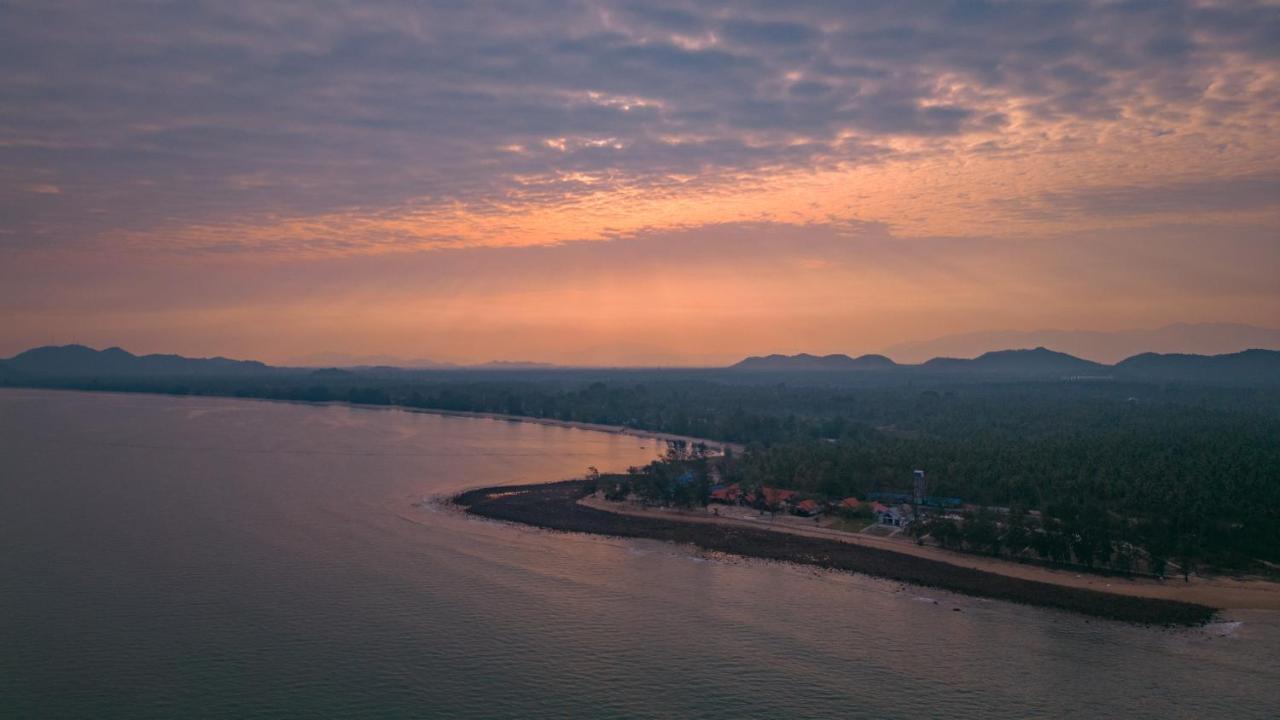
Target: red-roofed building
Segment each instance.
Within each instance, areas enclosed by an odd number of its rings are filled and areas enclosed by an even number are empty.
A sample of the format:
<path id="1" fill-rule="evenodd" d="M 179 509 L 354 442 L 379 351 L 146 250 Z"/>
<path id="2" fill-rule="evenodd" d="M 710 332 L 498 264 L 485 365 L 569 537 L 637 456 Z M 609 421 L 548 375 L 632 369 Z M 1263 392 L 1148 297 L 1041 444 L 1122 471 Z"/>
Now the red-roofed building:
<path id="1" fill-rule="evenodd" d="M 840 502 L 839 507 L 843 509 L 856 510 L 861 507 L 862 503 L 855 497 L 847 497 Z"/>
<path id="2" fill-rule="evenodd" d="M 795 491 L 783 489 L 767 487 L 761 487 L 760 492 L 760 496 L 766 505 L 772 507 L 780 506 L 788 502 L 798 494 Z"/>
<path id="3" fill-rule="evenodd" d="M 737 503 L 742 498 L 742 492 L 739 484 L 735 483 L 730 485 L 714 489 L 710 492 L 710 501 L 731 504 Z"/>
<path id="4" fill-rule="evenodd" d="M 820 515 L 824 507 L 814 500 L 810 499 L 806 499 L 800 501 L 795 504 L 795 511 L 801 515 L 810 516 Z"/>
<path id="5" fill-rule="evenodd" d="M 904 527 L 909 524 L 909 518 L 903 509 L 886 506 L 878 502 L 872 503 L 872 509 L 878 524 L 896 527 Z"/>

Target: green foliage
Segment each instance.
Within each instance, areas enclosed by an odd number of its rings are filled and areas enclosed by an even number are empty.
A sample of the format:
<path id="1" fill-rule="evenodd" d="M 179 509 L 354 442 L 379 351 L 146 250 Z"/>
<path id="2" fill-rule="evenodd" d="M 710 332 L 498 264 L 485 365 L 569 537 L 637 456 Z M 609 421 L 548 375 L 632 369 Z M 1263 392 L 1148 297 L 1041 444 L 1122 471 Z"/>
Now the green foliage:
<path id="1" fill-rule="evenodd" d="M 1050 561 L 1121 567 L 1245 566 L 1257 558 L 1280 563 L 1280 390 L 1129 383 L 911 381 L 891 384 L 750 384 L 713 371 L 564 371 L 528 374 L 448 372 L 324 375 L 278 372 L 264 376 L 86 379 L 44 382 L 48 386 L 361 403 L 457 411 L 491 412 L 631 427 L 745 444 L 748 449 L 723 463 L 722 478 L 751 490 L 765 484 L 833 498 L 909 490 L 912 469 L 926 469 L 931 495 L 960 497 L 975 505 L 1011 508 L 1011 515 L 940 521 L 933 537 L 980 552 L 1031 553 Z M 668 449 L 667 463 L 640 469 L 629 478 L 637 495 L 654 502 L 694 505 L 707 501 L 706 453 L 689 444 Z M 679 484 L 676 478 L 692 468 L 696 482 Z"/>

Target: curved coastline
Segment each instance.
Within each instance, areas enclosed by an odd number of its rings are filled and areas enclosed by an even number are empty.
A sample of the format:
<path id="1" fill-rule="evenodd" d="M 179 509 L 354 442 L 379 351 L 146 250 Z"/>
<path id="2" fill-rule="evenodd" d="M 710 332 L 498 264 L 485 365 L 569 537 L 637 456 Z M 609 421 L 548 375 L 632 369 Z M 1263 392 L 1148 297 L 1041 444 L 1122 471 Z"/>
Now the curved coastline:
<path id="1" fill-rule="evenodd" d="M 542 484 L 482 487 L 455 495 L 450 501 L 472 515 L 557 530 L 621 537 L 654 539 L 696 546 L 707 550 L 763 559 L 785 561 L 863 574 L 970 595 L 1070 611 L 1086 615 L 1134 623 L 1170 626 L 1199 626 L 1211 621 L 1217 609 L 1184 601 L 1124 595 L 1012 577 L 878 548 L 821 538 L 749 528 L 613 513 L 578 503 L 590 490 L 587 480 L 572 480 Z"/>
<path id="2" fill-rule="evenodd" d="M 391 408 L 413 412 L 452 417 L 487 419 L 529 423 L 563 428 L 578 429 L 611 434 L 618 434 L 661 441 L 680 440 L 690 443 L 703 443 L 709 447 L 721 450 L 728 448 L 738 453 L 744 452 L 746 447 L 742 444 L 647 430 L 620 425 L 612 425 L 575 421 L 570 421 L 532 416 L 484 412 L 461 411 L 413 407 L 398 405 L 372 405 L 343 402 L 317 403 L 318 404 L 339 404 L 365 408 Z"/>
<path id="3" fill-rule="evenodd" d="M 963 594 L 1068 610 L 1088 615 L 1138 623 L 1188 626 L 1206 624 L 1217 610 L 1211 606 L 1176 600 L 1123 595 L 1007 576 L 878 548 L 779 532 L 614 513 L 582 505 L 577 501 L 588 493 L 583 479 L 549 483 L 482 487 L 457 494 L 448 500 L 473 515 L 562 531 L 665 540 L 743 556 L 801 563 L 945 589 Z M 524 422 L 661 440 L 676 439 L 738 449 L 739 445 L 624 427 L 524 416 L 337 401 L 316 402 L 267 398 L 244 398 L 228 395 L 202 395 L 193 397 L 264 401 L 316 406 L 334 405 L 366 409 L 391 409 L 444 416 Z M 174 396 L 161 392 L 58 388 L 14 388 L 31 390 Z"/>
<path id="4" fill-rule="evenodd" d="M 393 404 L 359 403 L 341 400 L 313 401 L 265 397 L 248 397 L 231 394 L 184 394 L 152 390 L 136 390 L 12 385 L 0 387 L 2 389 L 101 394 L 141 395 L 183 398 L 201 398 L 291 404 L 317 407 L 336 406 L 376 410 L 392 410 L 449 417 L 484 419 L 528 423 L 556 427 L 630 436 L 661 441 L 680 440 L 690 443 L 702 443 L 711 448 L 722 450 L 728 448 L 738 453 L 745 451 L 743 444 L 647 430 L 628 426 L 572 421 L 526 415 L 441 409 Z"/>

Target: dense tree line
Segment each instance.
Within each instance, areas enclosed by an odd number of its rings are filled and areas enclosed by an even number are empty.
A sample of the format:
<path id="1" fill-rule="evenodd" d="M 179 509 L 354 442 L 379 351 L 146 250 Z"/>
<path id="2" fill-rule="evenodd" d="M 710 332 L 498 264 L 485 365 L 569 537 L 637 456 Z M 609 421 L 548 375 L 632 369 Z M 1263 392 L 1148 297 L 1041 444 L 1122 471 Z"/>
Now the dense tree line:
<path id="1" fill-rule="evenodd" d="M 44 384 L 95 389 L 207 394 L 309 401 L 338 401 L 447 410 L 491 412 L 633 427 L 745 444 L 749 450 L 731 467 L 732 479 L 752 484 L 769 484 L 832 497 L 909 490 L 911 470 L 925 469 L 931 494 L 956 496 L 978 505 L 1007 508 L 1011 514 L 993 520 L 994 532 L 981 517 L 956 523 L 957 541 L 968 549 L 1029 547 L 1046 557 L 1107 566 L 1127 561 L 1116 550 L 1139 546 L 1156 558 L 1229 566 L 1260 559 L 1280 563 L 1280 395 L 1276 390 L 1110 382 L 1034 382 L 846 384 L 743 383 L 731 379 L 649 371 L 608 375 L 566 372 L 526 376 L 471 373 L 378 376 L 343 372 L 223 378 L 77 380 Z M 951 537 L 951 529 L 938 526 L 938 539 Z"/>
<path id="2" fill-rule="evenodd" d="M 619 500 L 633 496 L 645 502 L 666 506 L 689 507 L 707 506 L 711 490 L 711 466 L 713 462 L 723 465 L 723 458 L 712 459 L 704 443 L 690 443 L 683 440 L 667 441 L 667 448 L 664 455 L 645 466 L 628 468 L 625 474 L 599 474 L 595 468 L 590 468 L 589 479 L 594 480 L 598 489 L 603 490 L 606 499 Z"/>

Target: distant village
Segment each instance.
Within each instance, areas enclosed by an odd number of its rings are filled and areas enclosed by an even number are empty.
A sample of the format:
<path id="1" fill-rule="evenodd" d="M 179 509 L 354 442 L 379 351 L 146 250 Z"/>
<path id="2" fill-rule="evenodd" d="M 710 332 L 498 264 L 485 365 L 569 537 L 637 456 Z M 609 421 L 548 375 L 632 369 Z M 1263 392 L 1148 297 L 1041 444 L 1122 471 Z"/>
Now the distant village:
<path id="1" fill-rule="evenodd" d="M 607 481 L 599 486 L 598 495 L 604 499 L 660 506 L 705 506 L 707 511 L 717 516 L 734 508 L 750 508 L 773 519 L 798 518 L 812 519 L 815 525 L 879 535 L 895 535 L 907 529 L 919 518 L 941 516 L 957 522 L 962 521 L 962 513 L 976 511 L 979 507 L 966 505 L 961 498 L 928 495 L 925 471 L 914 470 L 909 492 L 870 492 L 863 498 L 855 497 L 831 498 L 768 485 L 748 488 L 739 482 L 724 482 L 719 462 L 702 463 L 702 472 L 684 467 L 665 483 L 654 477 L 654 470 L 664 466 L 656 462 L 644 474 L 636 467 L 627 482 Z M 708 459 L 708 451 L 704 448 L 688 449 L 676 442 L 671 457 Z"/>
<path id="2" fill-rule="evenodd" d="M 968 509 L 960 498 L 925 495 L 925 474 L 923 470 L 914 470 L 913 493 L 871 492 L 863 500 L 852 496 L 836 499 L 807 496 L 792 490 L 767 486 L 745 492 L 739 483 L 713 483 L 710 489 L 709 501 L 718 505 L 749 507 L 774 514 L 788 514 L 817 520 L 825 516 L 835 516 L 850 519 L 864 518 L 880 530 L 877 534 L 892 534 L 906 528 L 926 509 L 931 512 Z"/>
<path id="3" fill-rule="evenodd" d="M 631 468 L 627 475 L 596 476 L 596 497 L 605 501 L 624 502 L 651 509 L 718 516 L 730 520 L 764 519 L 799 532 L 846 532 L 934 544 L 945 548 L 1019 560 L 1092 568 L 1099 566 L 1123 574 L 1144 573 L 1163 577 L 1168 561 L 1119 538 L 1095 537 L 1072 529 L 1031 509 L 1018 510 L 970 503 L 961 498 L 929 494 L 925 470 L 917 469 L 902 480 L 901 491 L 871 491 L 862 496 L 832 497 L 769 485 L 725 480 L 723 467 L 733 467 L 729 459 L 703 446 L 687 446 L 672 441 L 665 457 L 643 468 Z M 1193 568 L 1190 561 L 1176 564 L 1184 576 Z"/>

